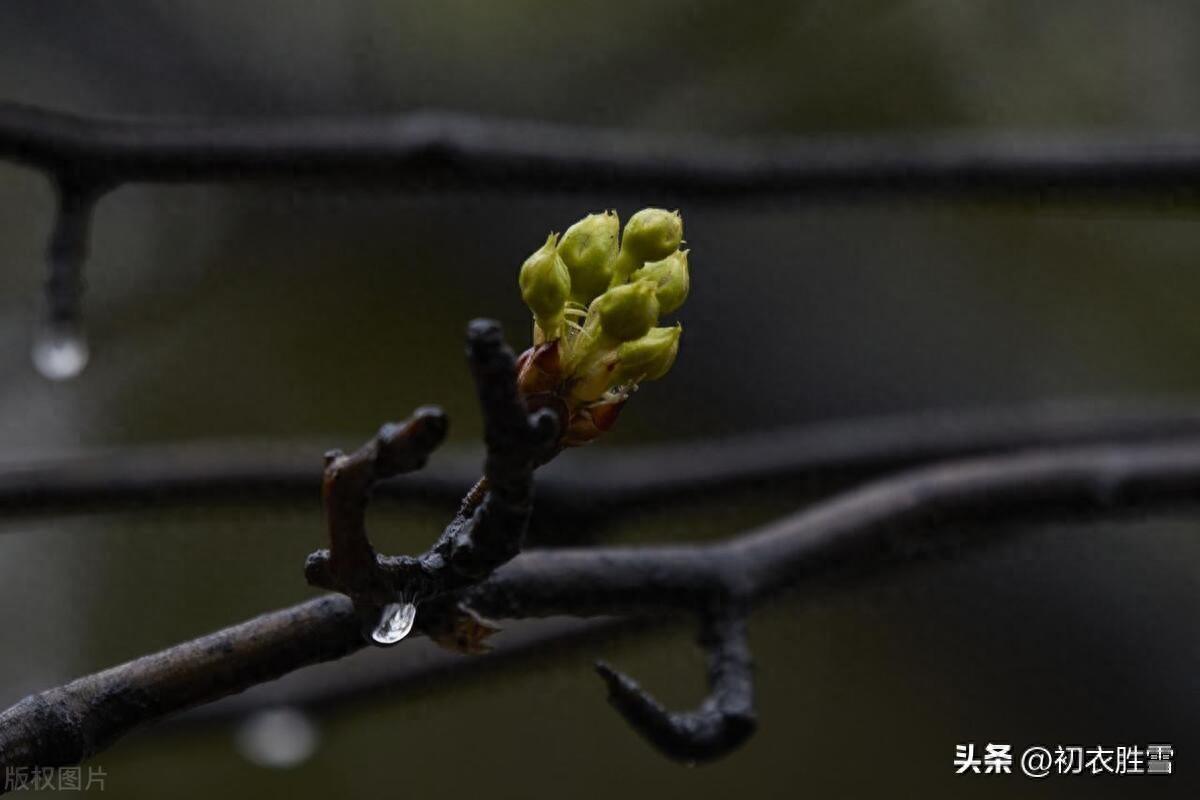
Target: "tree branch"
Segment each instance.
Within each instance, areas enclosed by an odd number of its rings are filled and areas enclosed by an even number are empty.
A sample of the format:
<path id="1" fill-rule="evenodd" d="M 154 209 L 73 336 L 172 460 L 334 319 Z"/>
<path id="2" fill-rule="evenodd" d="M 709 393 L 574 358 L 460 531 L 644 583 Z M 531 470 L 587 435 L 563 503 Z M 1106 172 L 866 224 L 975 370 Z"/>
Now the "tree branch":
<path id="1" fill-rule="evenodd" d="M 40 170 L 59 186 L 61 201 L 50 254 L 50 278 L 47 284 L 48 324 L 73 330 L 79 327 L 82 272 L 91 208 L 104 193 L 129 182 L 193 182 L 315 179 L 400 186 L 630 192 L 651 189 L 665 201 L 682 196 L 734 200 L 769 197 L 822 198 L 834 195 L 1023 196 L 1041 200 L 1052 194 L 1071 196 L 1194 196 L 1200 181 L 1200 137 L 1066 139 L 927 137 L 922 140 L 734 141 L 675 137 L 428 112 L 373 119 L 338 118 L 241 121 L 206 119 L 149 120 L 90 117 L 10 103 L 0 103 L 0 159 Z M 69 260 L 55 259 L 55 250 L 78 254 Z"/>
<path id="2" fill-rule="evenodd" d="M 558 422 L 551 412 L 541 411 L 530 414 L 517 391 L 515 357 L 504 342 L 498 322 L 477 319 L 469 325 L 467 355 L 484 419 L 484 437 L 487 448 L 483 482 L 470 492 L 459 513 L 428 551 L 420 556 L 378 556 L 367 537 L 364 518 L 367 499 L 376 482 L 421 465 L 427 453 L 443 439 L 447 424 L 439 409 L 425 409 L 403 426 L 385 426 L 378 436 L 350 457 L 334 451 L 327 458 L 323 491 L 332 548 L 311 553 L 304 569 L 310 584 L 348 594 L 360 608 L 381 607 L 398 602 L 435 601 L 451 591 L 476 583 L 519 553 L 532 511 L 533 470 L 548 457 L 558 437 Z"/>
<path id="3" fill-rule="evenodd" d="M 1188 407 L 1143 403 L 1136 405 L 1078 401 L 1016 408 L 947 413 L 931 413 L 827 422 L 721 439 L 612 450 L 584 449 L 538 473 L 538 510 L 564 516 L 618 512 L 634 504 L 690 496 L 710 496 L 766 481 L 777 482 L 800 477 L 826 488 L 877 476 L 888 471 L 954 458 L 1062 445 L 1167 441 L 1200 435 L 1200 414 Z M 314 443 L 285 446 L 258 442 L 215 442 L 119 450 L 0 466 L 0 510 L 10 514 L 133 502 L 194 502 L 251 497 L 290 499 L 316 498 L 322 482 L 321 470 L 313 466 Z M 478 475 L 477 459 L 444 455 L 421 472 L 375 483 L 374 496 L 429 502 L 455 502 Z"/>
<path id="4" fill-rule="evenodd" d="M 671 713 L 628 677 L 602 661 L 596 664 L 597 671 L 608 686 L 610 703 L 632 727 L 659 751 L 670 758 L 691 763 L 719 758 L 740 746 L 753 734 L 758 724 L 753 705 L 753 665 L 746 634 L 747 610 L 723 608 L 703 620 L 699 642 L 707 654 L 710 694 L 696 711 Z"/>
<path id="5" fill-rule="evenodd" d="M 283 706 L 298 707 L 315 714 L 343 710 L 349 704 L 374 701 L 411 687 L 427 688 L 436 682 L 486 673 L 502 664 L 529 663 L 553 653 L 581 654 L 618 636 L 641 635 L 666 627 L 648 618 L 619 617 L 565 618 L 514 621 L 488 643 L 495 645 L 486 652 L 468 658 L 442 648 L 416 647 L 360 653 L 353 663 L 343 662 L 298 671 L 271 682 L 179 714 L 153 727 L 154 733 L 186 733 L 194 729 L 235 723 L 254 713 Z"/>
<path id="6" fill-rule="evenodd" d="M 345 597 L 327 596 L 264 616 L 27 698 L 0 714 L 0 766 L 69 766 L 109 747 L 119 738 L 141 724 L 178 710 L 269 681 L 303 666 L 342 657 L 364 646 L 352 605 Z"/>
<path id="7" fill-rule="evenodd" d="M 657 136 L 611 130 L 433 112 L 374 118 L 299 118 L 279 120 L 174 119 L 164 120 L 91 117 L 10 103 L 0 104 L 0 158 L 60 176 L 74 176 L 105 187 L 127 182 L 196 182 L 312 178 L 428 185 L 582 191 L 600 189 L 637 190 L 731 198 L 774 195 L 819 196 L 840 192 L 884 194 L 1041 193 L 1046 191 L 1131 193 L 1194 190 L 1200 182 L 1200 140 L 1193 136 L 1121 138 L 937 137 L 920 139 L 850 139 L 819 141 L 780 138 L 756 141 Z"/>
<path id="8" fill-rule="evenodd" d="M 1190 438 L 1175 443 L 1072 447 L 970 459 L 917 469 L 864 486 L 748 534 L 713 545 L 532 551 L 512 559 L 480 584 L 460 592 L 459 599 L 478 612 L 497 618 L 630 614 L 705 613 L 728 602 L 759 602 L 788 586 L 832 578 L 854 567 L 894 559 L 897 538 L 965 523 L 1191 507 L 1200 499 L 1200 439 Z M 365 645 L 349 599 L 325 596 L 27 698 L 0 715 L 0 766 L 52 766 L 75 763 L 107 746 L 136 727 L 185 708 L 231 694 L 304 665 L 340 657 Z"/>

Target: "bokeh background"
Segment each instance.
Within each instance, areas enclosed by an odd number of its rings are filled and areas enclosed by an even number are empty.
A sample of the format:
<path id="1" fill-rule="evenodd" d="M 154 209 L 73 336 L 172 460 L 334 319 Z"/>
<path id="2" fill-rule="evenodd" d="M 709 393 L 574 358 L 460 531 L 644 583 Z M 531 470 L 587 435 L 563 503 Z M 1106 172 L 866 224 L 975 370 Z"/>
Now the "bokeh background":
<path id="1" fill-rule="evenodd" d="M 317 719 L 314 753 L 289 770 L 256 766 L 229 726 L 186 734 L 149 731 L 98 757 L 110 793 L 121 798 L 293 796 L 694 797 L 1195 797 L 1199 759 L 1196 613 L 1200 608 L 1200 524 L 1185 516 L 1134 523 L 1038 526 L 1004 542 L 807 601 L 784 598 L 753 618 L 762 730 L 741 752 L 707 768 L 683 769 L 653 754 L 607 707 L 590 661 L 604 655 L 676 706 L 702 696 L 702 661 L 684 628 L 609 639 L 463 679 L 385 692 Z M 1192 2 L 944 2 L 400 2 L 396 0 L 87 3 L 11 0 L 0 6 L 0 99 L 83 112 L 158 115 L 384 114 L 427 107 L 673 134 L 757 136 L 962 132 L 1190 132 L 1200 127 L 1200 10 Z M 474 453 L 479 427 L 460 353 L 466 319 L 497 316 L 517 340 L 525 329 L 514 277 L 525 254 L 585 212 L 613 206 L 623 214 L 660 201 L 651 193 L 400 192 L 285 186 L 124 187 L 101 202 L 95 222 L 86 307 L 94 360 L 78 380 L 51 384 L 28 365 L 54 196 L 39 175 L 0 163 L 0 457 L 10 463 L 98 448 L 201 440 L 302 440 L 347 448 L 420 403 L 441 403 L 455 420 L 450 448 Z M 1172 204 L 907 201 L 899 198 L 720 205 L 682 200 L 694 278 L 681 359 L 669 378 L 639 394 L 605 448 L 890 413 L 1092 398 L 1186 402 L 1199 392 L 1200 211 Z M 259 502 L 135 507 L 0 519 L 0 703 L 311 595 L 298 567 L 322 537 L 317 498 L 306 504 Z M 952 775 L 955 743 L 1175 744 L 1176 776 L 1027 778 Z M 801 503 L 794 487 L 769 487 L 671 509 L 636 509 L 592 533 L 600 541 L 644 542 L 725 537 Z M 407 508 L 380 506 L 373 529 L 391 550 L 422 550 L 451 508 Z"/>

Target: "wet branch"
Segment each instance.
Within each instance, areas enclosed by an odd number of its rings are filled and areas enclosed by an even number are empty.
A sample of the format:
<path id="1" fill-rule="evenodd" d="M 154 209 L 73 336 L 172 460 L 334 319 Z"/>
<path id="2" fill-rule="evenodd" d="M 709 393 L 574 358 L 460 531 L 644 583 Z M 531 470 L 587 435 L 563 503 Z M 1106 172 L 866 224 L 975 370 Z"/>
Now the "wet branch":
<path id="1" fill-rule="evenodd" d="M 342 712 L 351 704 L 376 701 L 382 693 L 394 695 L 418 688 L 424 690 L 437 683 L 485 675 L 500 665 L 531 664 L 552 654 L 582 656 L 617 637 L 650 636 L 670 626 L 670 621 L 639 617 L 554 618 L 511 621 L 496 638 L 488 642 L 494 646 L 486 652 L 469 658 L 448 650 L 417 647 L 375 651 L 359 655 L 354 664 L 331 664 L 321 668 L 298 670 L 276 681 L 252 687 L 244 692 L 194 708 L 153 727 L 154 734 L 185 734 L 196 729 L 234 724 L 255 713 L 284 706 L 298 707 L 314 714 Z"/>
<path id="2" fill-rule="evenodd" d="M 331 596 L 258 617 L 246 622 L 26 698 L 0 715 L 0 767 L 49 767 L 75 764 L 111 746 L 117 739 L 142 724 L 184 708 L 206 702 L 279 677 L 300 667 L 346 656 L 364 646 L 354 608 L 346 598 Z"/>
<path id="3" fill-rule="evenodd" d="M 515 190 L 654 192 L 665 201 L 682 197 L 740 201 L 767 198 L 813 199 L 839 195 L 1012 196 L 1028 198 L 1113 196 L 1169 200 L 1194 198 L 1200 183 L 1200 139 L 1186 136 L 1126 138 L 926 137 L 921 140 L 877 139 L 731 141 L 676 137 L 429 112 L 377 118 L 300 118 L 284 120 L 134 119 L 91 117 L 10 103 L 0 103 L 0 159 L 42 171 L 59 189 L 59 214 L 49 251 L 48 324 L 77 328 L 90 210 L 101 196 L 129 182 L 164 183 L 321 180 L 345 184 L 380 183 L 398 187 L 487 188 Z"/>
<path id="4" fill-rule="evenodd" d="M 426 407 L 416 411 L 411 419 L 401 424 L 389 423 L 383 426 L 374 438 L 349 456 L 337 450 L 326 452 L 322 494 L 331 549 L 313 555 L 306 567 L 310 573 L 310 581 L 329 589 L 335 589 L 355 599 L 390 601 L 391 591 L 365 529 L 365 512 L 370 495 L 377 482 L 420 469 L 429 455 L 443 440 L 449 423 L 441 409 Z"/>
<path id="5" fill-rule="evenodd" d="M 454 590 L 476 583 L 519 553 L 532 511 L 534 469 L 548 457 L 558 436 L 558 422 L 551 412 L 529 413 L 517 391 L 515 357 L 504 342 L 499 324 L 489 320 L 475 320 L 469 325 L 467 355 L 484 419 L 484 437 L 487 448 L 483 480 L 469 493 L 461 509 L 430 549 L 419 557 L 377 555 L 367 536 L 364 517 L 367 501 L 376 482 L 421 467 L 427 454 L 443 439 L 447 425 L 441 410 L 425 408 L 404 424 L 385 426 L 376 438 L 349 456 L 336 451 L 327 455 L 323 489 L 331 547 L 311 554 L 304 569 L 310 584 L 348 594 L 360 608 L 381 607 L 393 602 L 435 601 Z"/>
<path id="6" fill-rule="evenodd" d="M 493 618 L 575 616 L 733 613 L 786 588 L 834 584 L 865 566 L 895 564 L 898 541 L 961 529 L 964 522 L 989 523 L 1001 520 L 1074 519 L 1082 515 L 1142 513 L 1194 506 L 1200 497 L 1200 439 L 1193 437 L 1170 443 L 1069 447 L 960 460 L 912 470 L 853 490 L 755 531 L 712 545 L 574 549 L 525 552 L 502 566 L 482 582 L 455 594 L 459 601 Z M 305 665 L 343 656 L 365 645 L 351 601 L 343 597 L 322 597 L 33 696 L 0 714 L 0 767 L 69 765 L 98 752 L 138 726 L 183 709 L 237 692 Z M 747 720 L 748 687 L 736 688 L 749 672 L 740 666 L 738 628 L 714 635 L 732 646 L 717 646 L 710 677 L 713 693 L 696 716 L 675 717 L 625 686 L 617 690 L 621 703 L 636 705 L 640 732 L 658 737 L 671 730 L 670 749 L 678 755 L 681 729 L 696 728 L 695 750 L 683 757 L 697 759 L 718 754 L 711 742 L 732 740 Z"/>
<path id="7" fill-rule="evenodd" d="M 828 195 L 837 192 L 952 195 L 964 193 L 1017 192 L 1033 197 L 1045 191 L 1129 194 L 1195 189 L 1200 179 L 1200 140 L 1193 136 L 1125 137 L 1031 137 L 1027 136 L 886 138 L 724 140 L 692 136 L 684 137 L 437 112 L 415 112 L 399 116 L 271 119 L 149 119 L 86 116 L 11 103 L 0 103 L 0 158 L 50 174 L 107 188 L 130 182 L 191 182 L 320 179 L 405 185 L 584 191 L 608 189 L 729 197 Z"/>
<path id="8" fill-rule="evenodd" d="M 572 518 L 619 512 L 637 503 L 716 495 L 764 482 L 776 484 L 799 477 L 824 489 L 868 479 L 895 470 L 953 458 L 1037 448 L 1104 443 L 1142 443 L 1200 436 L 1200 414 L 1193 407 L 1145 402 L 1135 404 L 1074 401 L 1005 408 L 830 421 L 718 439 L 618 449 L 584 449 L 538 473 L 538 510 Z M 0 465 L 0 509 L 9 514 L 73 509 L 124 503 L 217 501 L 244 498 L 307 500 L 319 496 L 324 476 L 311 457 L 319 443 L 216 442 L 142 447 Z M 376 481 L 371 494 L 408 501 L 452 503 L 462 498 L 462 488 L 479 477 L 477 458 L 444 454 L 419 472 Z"/>
<path id="9" fill-rule="evenodd" d="M 722 608 L 703 618 L 699 642 L 708 659 L 709 695 L 695 711 L 671 713 L 628 676 L 615 670 L 603 661 L 596 663 L 597 671 L 608 686 L 610 703 L 633 728 L 664 755 L 677 760 L 694 763 L 721 757 L 743 744 L 756 731 L 757 719 L 754 707 L 753 663 L 747 638 L 747 608 Z"/>

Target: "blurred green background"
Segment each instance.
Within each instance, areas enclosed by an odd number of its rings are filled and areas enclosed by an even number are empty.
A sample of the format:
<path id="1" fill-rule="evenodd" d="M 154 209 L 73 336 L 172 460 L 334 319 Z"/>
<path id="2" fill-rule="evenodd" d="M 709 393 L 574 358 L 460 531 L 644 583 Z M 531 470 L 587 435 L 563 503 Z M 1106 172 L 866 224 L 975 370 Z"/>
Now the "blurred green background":
<path id="1" fill-rule="evenodd" d="M 1195 796 L 1199 746 L 1194 620 L 1200 604 L 1198 525 L 1186 518 L 1117 525 L 1043 526 L 964 558 L 937 560 L 858 589 L 806 602 L 784 599 L 753 618 L 762 726 L 748 747 L 716 765 L 686 770 L 656 756 L 609 711 L 589 662 L 602 655 L 681 707 L 702 696 L 702 661 L 685 630 L 610 640 L 475 677 L 382 695 L 319 720 L 314 756 L 291 770 L 262 769 L 241 756 L 231 730 L 133 738 L 97 758 L 116 797 L 294 796 L 697 797 L 1068 797 Z M 159 115 L 384 114 L 426 107 L 676 134 L 754 136 L 961 132 L 1190 132 L 1200 127 L 1200 8 L 1185 2 L 545 2 L 143 2 L 110 4 L 15 0 L 0 5 L 0 99 L 84 112 Z M 452 448 L 474 449 L 479 427 L 460 353 L 464 324 L 474 315 L 500 318 L 518 343 L 526 327 L 514 282 L 518 265 L 544 238 L 590 210 L 655 205 L 654 194 L 403 192 L 287 186 L 124 187 L 101 202 L 95 222 L 86 307 L 94 360 L 79 380 L 52 385 L 28 366 L 53 196 L 39 175 L 0 163 L 0 458 L 11 462 L 99 447 L 209 439 L 302 439 L 347 448 L 419 404 L 438 402 L 453 416 Z M 668 379 L 641 392 L 604 448 L 910 410 L 967 408 L 1071 398 L 1188 400 L 1198 392 L 1200 211 L 1181 205 L 920 202 L 682 204 L 694 272 L 680 360 Z M 310 595 L 298 567 L 322 537 L 316 497 L 307 506 L 257 502 L 7 518 L 0 525 L 0 703 Z M 970 741 L 1025 745 L 1175 743 L 1177 775 L 1167 778 L 953 776 L 953 745 Z M 683 509 L 633 511 L 600 532 L 607 541 L 642 542 L 724 537 L 796 505 L 798 496 L 768 488 Z M 372 529 L 395 551 L 423 550 L 452 508 L 412 510 L 381 506 Z"/>

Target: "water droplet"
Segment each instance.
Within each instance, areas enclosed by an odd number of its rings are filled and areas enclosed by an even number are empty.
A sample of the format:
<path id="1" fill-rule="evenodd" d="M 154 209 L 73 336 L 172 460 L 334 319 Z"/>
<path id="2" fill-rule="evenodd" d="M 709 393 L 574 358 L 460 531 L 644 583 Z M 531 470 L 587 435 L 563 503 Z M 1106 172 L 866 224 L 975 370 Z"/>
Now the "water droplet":
<path id="1" fill-rule="evenodd" d="M 45 378 L 57 381 L 68 380 L 80 374 L 89 361 L 89 348 L 82 330 L 78 325 L 70 323 L 50 323 L 41 329 L 36 336 L 31 351 L 31 359 L 36 370 Z"/>
<path id="2" fill-rule="evenodd" d="M 281 769 L 296 767 L 309 759 L 315 751 L 319 742 L 319 731 L 309 717 L 299 709 L 284 707 L 257 712 L 240 724 L 235 735 L 235 743 L 238 750 L 247 760 L 259 766 Z"/>
<path id="3" fill-rule="evenodd" d="M 390 604 L 384 607 L 378 624 L 372 633 L 372 637 L 375 642 L 382 645 L 390 645 L 395 644 L 404 639 L 411 631 L 415 621 L 417 609 L 413 603 L 409 602 Z"/>

